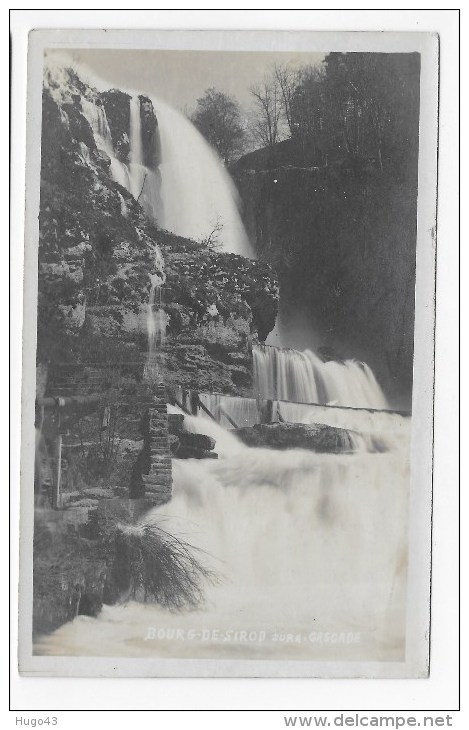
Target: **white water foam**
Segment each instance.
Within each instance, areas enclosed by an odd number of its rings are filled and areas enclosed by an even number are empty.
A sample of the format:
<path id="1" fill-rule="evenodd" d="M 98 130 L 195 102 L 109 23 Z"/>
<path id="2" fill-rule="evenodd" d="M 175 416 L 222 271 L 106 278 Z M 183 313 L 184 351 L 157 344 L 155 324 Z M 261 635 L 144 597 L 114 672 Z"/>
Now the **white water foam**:
<path id="1" fill-rule="evenodd" d="M 173 612 L 154 605 L 131 604 L 106 608 L 97 619 L 80 617 L 37 642 L 36 653 L 114 656 L 273 658 L 333 658 L 399 660 L 404 656 L 405 613 L 408 453 L 401 447 L 385 454 L 328 455 L 299 450 L 279 451 L 246 447 L 216 423 L 207 419 L 185 416 L 185 428 L 215 436 L 220 460 L 173 460 L 174 493 L 171 502 L 148 513 L 146 521 L 164 524 L 164 528 L 200 549 L 203 560 L 221 575 L 221 583 L 207 587 L 205 604 L 199 611 Z M 354 638 L 348 643 L 329 643 L 324 637 L 328 635 Z"/>

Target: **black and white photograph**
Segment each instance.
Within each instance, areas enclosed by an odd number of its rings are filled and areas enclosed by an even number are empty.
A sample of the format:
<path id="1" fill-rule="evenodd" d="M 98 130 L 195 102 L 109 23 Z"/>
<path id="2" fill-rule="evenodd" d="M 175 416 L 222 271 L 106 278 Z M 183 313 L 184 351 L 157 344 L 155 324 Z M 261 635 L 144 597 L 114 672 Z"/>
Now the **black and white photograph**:
<path id="1" fill-rule="evenodd" d="M 118 35 L 77 31 L 31 31 L 30 52 L 25 300 L 30 302 L 29 364 L 35 363 L 35 390 L 24 390 L 22 504 L 21 672 L 62 675 L 106 673 L 122 676 L 208 676 L 427 677 L 429 669 L 429 628 L 434 246 L 436 218 L 437 37 L 430 34 L 301 34 L 269 34 L 269 41 L 230 47 L 219 33 L 204 43 L 172 43 L 170 32 Z"/>

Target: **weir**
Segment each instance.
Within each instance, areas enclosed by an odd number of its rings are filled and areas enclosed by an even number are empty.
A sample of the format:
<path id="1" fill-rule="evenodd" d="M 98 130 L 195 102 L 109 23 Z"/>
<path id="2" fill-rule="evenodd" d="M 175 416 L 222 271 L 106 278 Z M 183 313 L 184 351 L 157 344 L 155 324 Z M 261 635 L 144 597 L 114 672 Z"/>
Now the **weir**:
<path id="1" fill-rule="evenodd" d="M 91 411 L 101 407 L 104 393 L 113 387 L 123 377 L 131 377 L 136 383 L 143 378 L 141 395 L 126 395 L 124 390 L 120 396 L 123 403 L 137 400 L 141 402 L 142 412 L 150 412 L 155 421 L 148 429 L 157 440 L 148 446 L 153 458 L 142 478 L 148 487 L 139 492 L 140 497 L 151 494 L 158 500 L 156 485 L 162 487 L 163 499 L 170 499 L 170 486 L 169 482 L 171 459 L 168 443 L 166 403 L 174 405 L 184 413 L 211 419 L 227 429 L 251 427 L 257 424 L 280 423 L 319 424 L 346 429 L 355 436 L 355 449 L 373 451 L 391 448 L 396 441 L 408 435 L 409 422 L 408 413 L 375 407 L 371 405 L 350 407 L 334 403 L 302 402 L 282 398 L 240 397 L 221 393 L 179 389 L 168 390 L 164 396 L 164 373 L 160 372 L 156 356 L 158 348 L 164 340 L 164 316 L 159 285 L 153 280 L 151 289 L 147 316 L 149 347 L 145 362 L 114 363 L 111 376 L 108 367 L 95 363 L 58 366 L 51 373 L 48 395 L 38 398 L 37 407 L 58 412 L 70 410 Z M 311 363 L 317 364 L 318 358 L 291 350 L 256 346 L 253 350 L 254 367 L 257 372 L 254 389 L 259 392 L 268 383 L 275 383 L 268 366 L 276 367 L 280 364 L 292 380 L 291 392 L 301 392 L 307 372 L 311 373 Z M 357 392 L 363 397 L 363 382 L 369 375 L 360 365 L 354 362 L 333 371 L 335 378 L 347 374 L 351 383 L 358 378 Z M 54 459 L 60 463 L 62 450 L 70 447 L 63 441 L 57 416 L 56 435 L 52 437 Z M 60 469 L 54 468 L 54 506 L 60 505 Z M 375 380 L 371 379 L 367 384 L 373 393 L 372 404 L 382 403 L 384 399 Z M 158 464 L 161 472 L 161 484 L 157 484 Z M 330 388 L 336 387 L 336 382 L 329 378 Z M 313 383 L 311 392 L 317 392 L 317 384 Z M 282 388 L 278 387 L 272 392 L 283 393 Z M 263 360 L 266 351 L 269 356 Z"/>

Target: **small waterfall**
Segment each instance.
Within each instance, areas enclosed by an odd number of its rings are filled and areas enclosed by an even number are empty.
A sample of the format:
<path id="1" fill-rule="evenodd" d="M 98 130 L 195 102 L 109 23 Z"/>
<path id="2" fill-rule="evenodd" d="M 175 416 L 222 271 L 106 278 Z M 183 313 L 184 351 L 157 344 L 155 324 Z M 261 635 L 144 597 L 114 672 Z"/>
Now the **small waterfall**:
<path id="1" fill-rule="evenodd" d="M 164 345 L 166 334 L 167 316 L 164 310 L 163 292 L 163 288 L 166 278 L 164 271 L 164 261 L 159 247 L 155 245 L 155 265 L 160 274 L 153 274 L 151 277 L 151 283 L 146 316 L 148 343 L 148 350 L 147 361 L 144 373 L 144 377 L 149 380 L 161 380 L 161 375 L 156 360 L 156 354 L 158 346 Z"/>
<path id="2" fill-rule="evenodd" d="M 410 437 L 410 418 L 394 412 L 332 407 L 277 401 L 274 408 L 279 419 L 287 422 L 309 424 L 317 423 L 345 429 L 349 431 L 355 451 L 367 451 L 372 453 L 397 450 L 404 447 Z"/>
<path id="3" fill-rule="evenodd" d="M 157 346 L 165 343 L 166 333 L 166 315 L 164 311 L 163 292 L 162 288 L 161 277 L 154 275 L 151 279 L 151 284 L 147 314 L 148 352 L 149 359 L 153 359 Z"/>
<path id="4" fill-rule="evenodd" d="M 291 349 L 282 349 L 270 346 L 258 346 L 253 348 L 254 375 L 256 393 L 263 398 L 290 401 L 298 403 L 309 403 L 328 404 L 356 408 L 387 409 L 388 405 L 385 397 L 371 369 L 364 363 L 354 360 L 346 360 L 342 362 L 330 361 L 324 362 L 309 349 L 302 352 Z"/>
<path id="5" fill-rule="evenodd" d="M 220 394 L 199 393 L 199 397 L 202 402 L 217 419 L 220 424 L 227 428 L 239 427 L 250 426 L 260 422 L 260 415 L 258 405 L 255 399 L 249 398 L 224 396 Z M 209 418 L 200 407 L 198 412 L 201 417 Z"/>
<path id="6" fill-rule="evenodd" d="M 132 96 L 130 102 L 130 162 L 129 166 L 130 174 L 130 192 L 136 200 L 140 200 L 141 196 L 143 195 L 147 177 L 149 172 L 143 163 L 143 149 L 141 129 L 141 123 L 140 100 L 137 96 Z"/>
<path id="7" fill-rule="evenodd" d="M 184 415 L 184 428 L 187 432 L 207 435 L 215 439 L 216 445 L 216 450 L 219 456 L 226 457 L 243 451 L 245 448 L 235 435 L 231 433 L 225 428 L 208 417 L 200 416 L 192 416 Z M 168 413 L 183 413 L 176 407 L 172 406 L 168 406 Z"/>
<path id="8" fill-rule="evenodd" d="M 89 123 L 91 127 L 97 148 L 107 154 L 111 160 L 110 171 L 112 178 L 121 185 L 130 191 L 131 185 L 130 173 L 128 167 L 117 158 L 113 145 L 112 138 L 105 110 L 103 106 L 82 97 L 81 103 L 83 114 Z"/>
<path id="9" fill-rule="evenodd" d="M 116 155 L 105 110 L 103 106 L 82 97 L 81 102 L 83 113 L 91 127 L 97 148 L 107 154 L 111 160 L 110 173 L 113 180 L 128 190 L 135 199 L 139 201 L 148 214 L 156 218 L 159 205 L 160 187 L 160 178 L 157 170 L 152 170 L 143 164 L 143 150 L 141 129 L 140 101 L 137 95 L 130 98 L 130 144 L 129 165 L 123 163 Z M 90 163 L 89 151 L 82 150 L 81 155 L 85 162 Z"/>
<path id="10" fill-rule="evenodd" d="M 111 159 L 110 173 L 113 179 L 127 189 L 135 199 L 139 200 L 148 213 L 153 214 L 157 206 L 158 173 L 146 167 L 143 163 L 143 149 L 141 123 L 140 98 L 133 95 L 130 100 L 130 160 L 128 166 L 120 161 L 116 156 L 112 141 L 112 137 L 104 107 L 85 98 L 81 99 L 82 110 L 91 127 L 97 148 L 105 152 Z M 160 376 L 155 360 L 156 347 L 164 343 L 166 332 L 166 315 L 163 308 L 163 298 L 162 287 L 165 281 L 163 257 L 159 248 L 155 245 L 155 268 L 161 273 L 152 275 L 146 318 L 148 341 L 148 357 L 145 369 L 145 377 L 158 380 Z M 128 214 L 128 209 L 123 196 L 119 193 L 121 212 L 125 218 Z M 82 159 L 86 162 L 90 162 L 89 152 L 85 145 L 80 145 Z"/>
<path id="11" fill-rule="evenodd" d="M 128 218 L 128 208 L 125 200 L 122 195 L 118 193 L 120 201 L 120 207 L 121 213 L 124 218 Z"/>
<path id="12" fill-rule="evenodd" d="M 82 96 L 81 101 L 82 110 L 85 117 L 88 121 L 92 129 L 97 146 L 102 149 L 108 153 L 114 155 L 114 151 L 113 147 L 112 138 L 105 110 L 102 105 L 91 101 Z"/>
<path id="13" fill-rule="evenodd" d="M 130 102 L 130 156 L 132 164 L 143 165 L 143 149 L 141 133 L 141 116 L 140 101 L 138 97 L 132 95 Z"/>

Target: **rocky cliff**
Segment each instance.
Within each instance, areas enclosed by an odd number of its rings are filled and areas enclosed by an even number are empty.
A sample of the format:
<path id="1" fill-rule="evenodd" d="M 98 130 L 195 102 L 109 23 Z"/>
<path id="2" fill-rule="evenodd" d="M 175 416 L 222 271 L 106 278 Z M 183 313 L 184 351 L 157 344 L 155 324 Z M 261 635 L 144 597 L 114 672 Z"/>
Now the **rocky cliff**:
<path id="1" fill-rule="evenodd" d="M 201 244 L 161 233 L 158 239 L 165 262 L 166 280 L 163 290 L 163 305 L 167 320 L 167 341 L 159 347 L 158 358 L 168 386 L 180 385 L 185 388 L 247 395 L 252 393 L 252 341 L 264 340 L 274 326 L 277 309 L 278 286 L 270 268 L 264 264 L 235 255 L 212 250 Z"/>
<path id="2" fill-rule="evenodd" d="M 274 325 L 277 310 L 278 286 L 270 266 L 218 251 L 215 247 L 180 238 L 160 230 L 157 222 L 129 191 L 131 96 L 118 90 L 99 92 L 70 69 L 48 69 L 45 76 L 43 99 L 41 192 L 39 230 L 38 362 L 109 362 L 143 360 L 147 345 L 145 317 L 152 278 L 165 283 L 162 293 L 167 336 L 159 348 L 159 360 L 169 384 L 231 392 L 250 392 L 252 381 L 250 340 L 263 339 Z M 159 162 L 158 125 L 150 98 L 139 96 L 143 163 L 157 175 Z"/>

